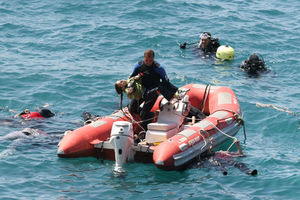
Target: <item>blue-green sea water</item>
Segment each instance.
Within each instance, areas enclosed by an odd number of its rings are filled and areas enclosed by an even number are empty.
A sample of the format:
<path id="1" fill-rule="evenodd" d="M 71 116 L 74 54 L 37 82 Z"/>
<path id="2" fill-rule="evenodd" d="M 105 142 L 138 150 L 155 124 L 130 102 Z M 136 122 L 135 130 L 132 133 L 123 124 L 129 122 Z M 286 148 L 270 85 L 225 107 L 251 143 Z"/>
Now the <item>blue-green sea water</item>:
<path id="1" fill-rule="evenodd" d="M 300 129 L 299 124 L 300 86 L 300 2 L 296 0 L 279 1 L 275 0 L 254 0 L 190 1 L 148 0 L 125 1 L 117 0 L 110 1 L 92 0 L 61 1 L 46 0 L 0 1 L 0 100 L 1 136 L 26 127 L 36 127 L 48 134 L 28 140 L 0 141 L 0 199 L 231 199 L 298 199 L 300 194 Z M 172 83 L 178 86 L 193 83 L 229 86 L 236 93 L 243 111 L 246 128 L 247 140 L 242 145 L 246 157 L 238 159 L 253 169 L 258 169 L 258 175 L 254 177 L 241 173 L 238 169 L 230 168 L 226 177 L 219 171 L 200 168 L 177 171 L 163 171 L 156 168 L 153 164 L 129 163 L 125 166 L 126 176 L 115 176 L 112 172 L 114 163 L 93 158 L 67 159 L 58 158 L 56 154 L 59 137 L 55 137 L 67 130 L 79 128 L 82 124 L 80 115 L 84 110 L 101 116 L 108 115 L 119 107 L 119 99 L 114 90 L 114 82 L 128 77 L 136 61 L 143 58 L 143 52 L 150 48 L 156 52 L 156 60 L 164 66 Z M 179 43 L 199 41 L 199 34 L 207 30 L 220 39 L 220 44 L 228 44 L 235 49 L 235 58 L 232 62 L 220 63 L 199 57 L 190 49 L 183 50 L 179 48 Z M 252 53 L 258 53 L 262 55 L 270 72 L 257 77 L 249 77 L 236 67 Z M 33 109 L 50 103 L 49 108 L 58 114 L 53 118 L 39 121 L 27 122 L 11 118 L 15 113 L 6 110 L 10 109 L 20 112 L 26 108 Z M 243 130 L 236 135 L 243 142 Z M 259 107 L 263 104 L 271 105 L 266 107 Z"/>

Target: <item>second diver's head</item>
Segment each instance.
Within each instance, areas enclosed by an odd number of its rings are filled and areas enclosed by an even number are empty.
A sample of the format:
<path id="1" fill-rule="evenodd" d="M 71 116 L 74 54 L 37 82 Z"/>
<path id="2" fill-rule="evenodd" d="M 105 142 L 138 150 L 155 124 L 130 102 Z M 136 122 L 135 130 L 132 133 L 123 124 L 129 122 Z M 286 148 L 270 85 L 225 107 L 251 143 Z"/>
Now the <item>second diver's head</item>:
<path id="1" fill-rule="evenodd" d="M 259 56 L 255 54 L 252 54 L 249 58 L 247 62 L 249 70 L 248 68 L 249 73 L 250 72 L 255 72 L 264 70 L 265 68 L 264 69 L 265 64 L 263 60 L 259 58 Z"/>
<path id="2" fill-rule="evenodd" d="M 204 49 L 208 48 L 211 42 L 211 33 L 207 32 L 204 32 L 200 34 L 200 44 Z"/>
<path id="3" fill-rule="evenodd" d="M 153 64 L 155 55 L 154 51 L 150 49 L 149 49 L 145 51 L 144 54 L 144 64 L 147 66 L 151 66 Z"/>
<path id="4" fill-rule="evenodd" d="M 255 64 L 259 62 L 259 58 L 256 54 L 252 54 L 249 58 L 249 63 Z"/>

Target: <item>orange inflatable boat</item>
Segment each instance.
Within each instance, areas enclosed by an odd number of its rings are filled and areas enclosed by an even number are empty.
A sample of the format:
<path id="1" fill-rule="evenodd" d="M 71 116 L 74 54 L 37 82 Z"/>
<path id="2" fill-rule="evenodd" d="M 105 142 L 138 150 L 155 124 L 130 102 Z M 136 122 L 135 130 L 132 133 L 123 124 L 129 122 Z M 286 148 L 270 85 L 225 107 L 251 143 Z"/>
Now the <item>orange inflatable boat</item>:
<path id="1" fill-rule="evenodd" d="M 139 116 L 132 115 L 125 109 L 119 110 L 108 116 L 100 118 L 87 125 L 72 131 L 67 131 L 58 146 L 57 153 L 59 157 L 68 158 L 92 156 L 99 158 L 116 161 L 116 168 L 122 168 L 122 165 L 128 161 L 153 162 L 158 168 L 169 170 L 178 169 L 185 166 L 195 158 L 209 149 L 211 138 L 215 141 L 214 145 L 218 145 L 235 136 L 243 123 L 240 106 L 237 97 L 229 87 L 194 84 L 190 84 L 183 87 L 190 90 L 186 94 L 183 99 L 179 100 L 174 99 L 169 102 L 161 97 L 156 102 L 152 110 L 156 112 L 156 116 L 152 123 L 148 124 L 148 129 L 143 140 L 136 142 L 133 137 L 141 131 L 139 124 L 140 120 Z M 206 114 L 204 119 L 199 119 L 194 123 L 190 115 L 191 105 Z"/>

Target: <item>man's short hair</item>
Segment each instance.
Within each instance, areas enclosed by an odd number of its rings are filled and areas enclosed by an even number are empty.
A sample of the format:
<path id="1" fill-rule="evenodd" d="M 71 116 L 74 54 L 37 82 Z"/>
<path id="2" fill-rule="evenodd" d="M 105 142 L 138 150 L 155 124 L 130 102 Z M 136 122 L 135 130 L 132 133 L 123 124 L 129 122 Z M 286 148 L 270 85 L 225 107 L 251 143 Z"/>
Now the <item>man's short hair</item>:
<path id="1" fill-rule="evenodd" d="M 148 57 L 152 57 L 153 56 L 154 58 L 155 54 L 154 51 L 150 49 L 146 50 L 144 53 L 144 57 L 147 56 Z"/>

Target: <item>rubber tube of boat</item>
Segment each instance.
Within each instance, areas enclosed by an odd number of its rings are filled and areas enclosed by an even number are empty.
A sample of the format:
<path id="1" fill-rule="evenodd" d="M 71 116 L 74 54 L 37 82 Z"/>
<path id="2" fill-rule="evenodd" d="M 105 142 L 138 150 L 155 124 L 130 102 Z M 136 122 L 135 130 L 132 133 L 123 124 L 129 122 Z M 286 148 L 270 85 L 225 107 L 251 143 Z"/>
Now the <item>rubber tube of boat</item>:
<path id="1" fill-rule="evenodd" d="M 115 156 L 115 168 L 114 170 L 118 172 L 122 172 L 123 170 L 122 166 L 127 160 L 131 150 L 133 146 L 133 132 L 132 125 L 130 122 L 124 121 L 116 121 L 118 122 L 114 122 L 112 128 L 111 133 L 110 142 L 114 148 Z"/>

